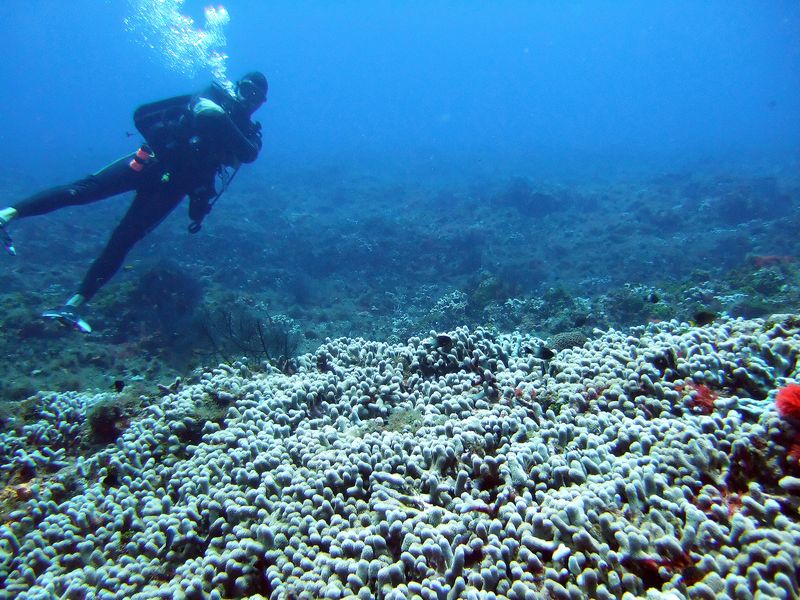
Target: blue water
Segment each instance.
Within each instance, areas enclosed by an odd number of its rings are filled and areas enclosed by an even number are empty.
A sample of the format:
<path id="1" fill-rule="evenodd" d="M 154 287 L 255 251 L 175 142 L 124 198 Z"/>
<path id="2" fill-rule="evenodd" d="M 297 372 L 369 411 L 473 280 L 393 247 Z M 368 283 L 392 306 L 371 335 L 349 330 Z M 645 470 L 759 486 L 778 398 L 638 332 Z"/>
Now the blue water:
<path id="1" fill-rule="evenodd" d="M 592 173 L 653 165 L 674 167 L 712 161 L 743 163 L 797 158 L 800 135 L 800 9 L 796 2 L 516 2 L 263 2 L 231 0 L 225 4 L 231 18 L 227 33 L 228 72 L 232 78 L 257 67 L 269 75 L 271 86 L 269 103 L 258 113 L 267 134 L 263 167 L 299 161 L 381 166 L 418 165 L 423 171 L 524 168 L 533 173 Z M 5 0 L 0 21 L 1 70 L 0 123 L 5 165 L 46 184 L 85 172 L 130 149 L 131 112 L 139 103 L 203 87 L 210 75 L 201 71 L 193 78 L 171 70 L 157 50 L 145 49 L 123 23 L 138 3 L 78 0 L 68 3 Z M 182 9 L 202 26 L 202 2 L 186 1 Z"/>

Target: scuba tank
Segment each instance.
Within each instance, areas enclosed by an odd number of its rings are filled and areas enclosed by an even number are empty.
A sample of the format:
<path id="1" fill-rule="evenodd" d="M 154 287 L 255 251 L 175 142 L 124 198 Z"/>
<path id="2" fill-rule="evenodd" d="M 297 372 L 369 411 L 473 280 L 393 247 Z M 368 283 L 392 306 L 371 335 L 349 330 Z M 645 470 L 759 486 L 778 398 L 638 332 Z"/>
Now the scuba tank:
<path id="1" fill-rule="evenodd" d="M 142 105 L 134 113 L 134 122 L 135 126 L 145 139 L 148 145 L 160 159 L 168 157 L 176 151 L 186 146 L 191 140 L 191 110 L 190 105 L 193 95 L 182 95 Z"/>
<path id="2" fill-rule="evenodd" d="M 190 192 L 190 233 L 196 233 L 200 230 L 202 221 L 229 186 L 239 169 L 239 164 L 226 166 L 224 159 L 220 165 L 218 157 L 208 153 L 203 144 L 194 131 L 194 113 L 192 108 L 196 95 L 182 95 L 142 105 L 136 109 L 133 116 L 135 126 L 142 135 L 157 159 L 169 165 L 170 170 L 177 168 L 184 172 L 188 167 L 191 172 L 204 172 L 208 166 L 214 165 L 210 181 Z M 221 106 L 229 118 L 233 118 L 236 106 L 234 99 L 223 87 L 215 82 L 201 95 Z M 218 191 L 215 182 L 218 178 L 220 186 Z M 154 157 L 150 153 L 148 160 Z"/>

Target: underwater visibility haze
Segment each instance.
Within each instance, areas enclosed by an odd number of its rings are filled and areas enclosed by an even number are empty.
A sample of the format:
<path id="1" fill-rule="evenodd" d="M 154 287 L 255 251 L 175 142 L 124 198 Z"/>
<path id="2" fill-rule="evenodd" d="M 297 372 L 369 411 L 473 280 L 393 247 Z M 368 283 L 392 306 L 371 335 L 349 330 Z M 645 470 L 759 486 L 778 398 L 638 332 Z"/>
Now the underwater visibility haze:
<path id="1" fill-rule="evenodd" d="M 47 2 L 4 1 L 0 18 L 0 228 L 17 252 L 0 258 L 0 598 L 709 598 L 800 598 L 800 178 L 800 6 L 796 1 L 439 1 L 377 2 L 152 0 Z M 74 182 L 125 156 L 120 177 L 159 161 L 161 148 L 131 157 L 151 137 L 132 117 L 137 108 L 163 99 L 211 93 L 219 105 L 180 103 L 179 124 L 198 128 L 203 142 L 203 118 L 226 118 L 262 145 L 254 163 L 238 154 L 215 184 L 219 195 L 198 231 L 185 199 L 125 254 L 118 272 L 79 311 L 92 330 L 85 334 L 40 316 L 72 296 L 134 199 L 132 192 L 43 214 L 10 211 L 41 190 Z M 263 93 L 256 70 L 269 80 L 267 100 L 248 118 L 237 105 Z M 159 170 L 158 185 L 176 185 L 187 172 Z"/>

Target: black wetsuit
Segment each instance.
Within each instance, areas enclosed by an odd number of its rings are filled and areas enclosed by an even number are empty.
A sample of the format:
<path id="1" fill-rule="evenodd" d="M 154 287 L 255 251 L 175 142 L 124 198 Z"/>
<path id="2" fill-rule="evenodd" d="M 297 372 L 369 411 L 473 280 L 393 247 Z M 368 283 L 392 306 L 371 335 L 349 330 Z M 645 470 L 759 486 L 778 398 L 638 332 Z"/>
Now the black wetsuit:
<path id="1" fill-rule="evenodd" d="M 190 218 L 197 224 L 208 211 L 208 202 L 215 195 L 214 184 L 215 176 L 221 167 L 254 162 L 261 148 L 260 128 L 240 107 L 236 100 L 217 84 L 213 85 L 191 99 L 187 116 L 187 126 L 174 148 L 147 161 L 137 170 L 131 167 L 135 153 L 122 158 L 92 175 L 67 185 L 55 187 L 36 194 L 15 205 L 19 218 L 43 214 L 65 207 L 90 203 L 129 191 L 136 191 L 133 202 L 113 232 L 100 256 L 94 261 L 77 291 L 88 301 L 117 272 L 130 249 L 169 215 L 186 195 L 190 195 Z M 196 111 L 197 104 L 204 99 L 210 100 L 226 111 Z"/>

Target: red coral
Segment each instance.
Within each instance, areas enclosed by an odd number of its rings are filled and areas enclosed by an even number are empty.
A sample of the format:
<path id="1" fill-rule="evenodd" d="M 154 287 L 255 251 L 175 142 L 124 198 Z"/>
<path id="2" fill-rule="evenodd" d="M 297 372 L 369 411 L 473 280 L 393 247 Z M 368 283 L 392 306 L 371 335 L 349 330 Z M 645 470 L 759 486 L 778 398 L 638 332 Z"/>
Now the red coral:
<path id="1" fill-rule="evenodd" d="M 800 385 L 796 384 L 789 384 L 778 391 L 775 400 L 776 408 L 780 416 L 784 418 L 791 418 L 800 420 Z"/>
<path id="2" fill-rule="evenodd" d="M 787 459 L 790 466 L 795 467 L 800 467 L 800 435 L 798 435 L 793 443 L 789 447 L 787 454 Z"/>
<path id="3" fill-rule="evenodd" d="M 687 390 L 692 393 L 688 401 L 689 407 L 695 412 L 700 414 L 709 415 L 713 413 L 715 406 L 715 402 L 719 394 L 704 384 L 699 384 L 688 378 L 683 386 L 678 385 L 674 388 L 680 392 L 686 392 Z"/>

